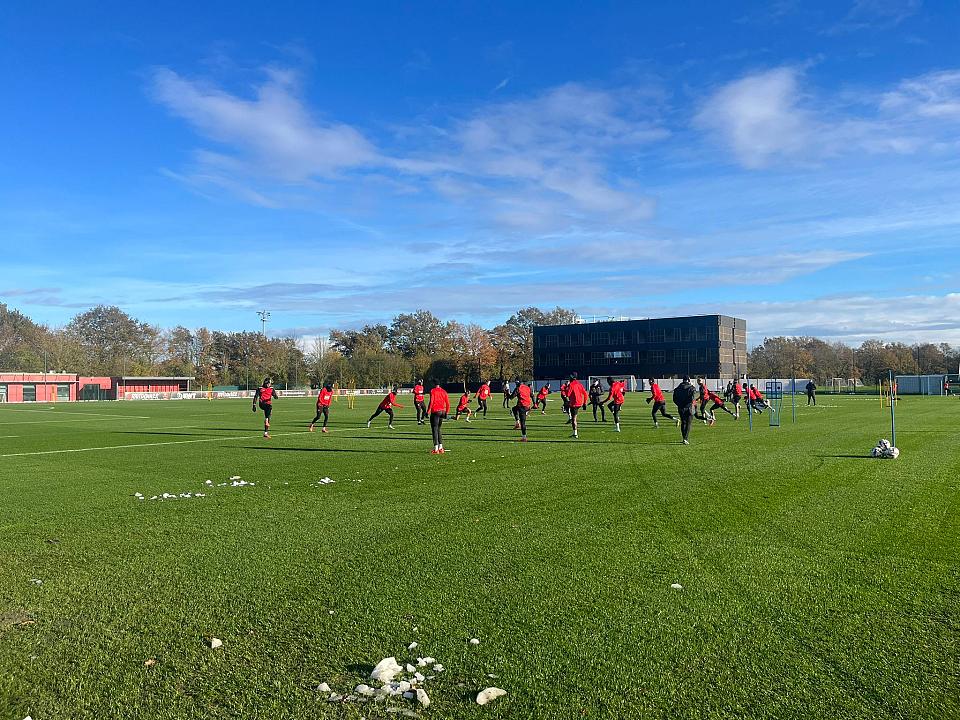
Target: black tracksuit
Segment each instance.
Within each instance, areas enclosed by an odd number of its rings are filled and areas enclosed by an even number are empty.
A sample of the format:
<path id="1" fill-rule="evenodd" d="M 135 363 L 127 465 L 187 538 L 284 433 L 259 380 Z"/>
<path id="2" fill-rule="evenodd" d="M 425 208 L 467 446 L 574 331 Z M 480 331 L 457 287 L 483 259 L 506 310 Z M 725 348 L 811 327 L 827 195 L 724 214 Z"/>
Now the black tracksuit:
<path id="1" fill-rule="evenodd" d="M 697 392 L 696 388 L 690 382 L 683 382 L 673 390 L 673 400 L 678 409 L 680 415 L 682 439 L 687 442 L 694 415 L 694 402 Z"/>

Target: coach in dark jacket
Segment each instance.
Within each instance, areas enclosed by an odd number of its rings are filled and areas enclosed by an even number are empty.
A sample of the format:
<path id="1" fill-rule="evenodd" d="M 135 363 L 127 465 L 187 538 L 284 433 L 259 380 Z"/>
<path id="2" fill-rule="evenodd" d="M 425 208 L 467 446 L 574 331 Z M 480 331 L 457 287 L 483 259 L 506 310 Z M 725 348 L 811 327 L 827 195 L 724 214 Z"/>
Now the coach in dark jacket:
<path id="1" fill-rule="evenodd" d="M 696 388 L 691 384 L 689 376 L 684 376 L 682 383 L 677 386 L 673 392 L 673 400 L 678 409 L 680 417 L 680 424 L 683 444 L 689 445 L 688 438 L 694 415 L 694 402 L 696 394 Z"/>
<path id="2" fill-rule="evenodd" d="M 812 379 L 806 384 L 807 404 L 810 405 L 811 403 L 816 406 L 816 390 L 817 388 Z"/>

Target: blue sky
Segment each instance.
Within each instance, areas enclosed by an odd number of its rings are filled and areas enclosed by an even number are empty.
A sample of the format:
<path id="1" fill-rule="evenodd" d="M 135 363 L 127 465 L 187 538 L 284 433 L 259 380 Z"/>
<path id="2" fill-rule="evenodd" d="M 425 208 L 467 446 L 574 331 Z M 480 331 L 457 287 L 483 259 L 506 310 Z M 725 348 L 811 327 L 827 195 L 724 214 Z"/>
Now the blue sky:
<path id="1" fill-rule="evenodd" d="M 835 0 L 831 2 L 269 3 L 39 3 L 12 1 L 0 13 L 0 65 L 6 99 L 0 118 L 0 300 L 54 326 L 96 303 L 116 304 L 151 324 L 256 329 L 258 309 L 270 309 L 272 331 L 308 335 L 379 321 L 423 306 L 445 318 L 494 325 L 523 305 L 570 306 L 588 318 L 722 312 L 747 318 L 753 344 L 765 335 L 810 334 L 856 342 L 864 338 L 960 343 L 960 2 L 908 0 Z"/>

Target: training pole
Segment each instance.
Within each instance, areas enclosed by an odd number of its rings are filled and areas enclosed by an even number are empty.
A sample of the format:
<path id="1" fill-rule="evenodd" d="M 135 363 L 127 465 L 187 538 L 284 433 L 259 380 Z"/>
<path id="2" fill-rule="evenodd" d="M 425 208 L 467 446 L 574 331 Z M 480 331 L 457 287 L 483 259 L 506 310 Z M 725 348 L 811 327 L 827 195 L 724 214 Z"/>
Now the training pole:
<path id="1" fill-rule="evenodd" d="M 752 433 L 752 413 L 753 415 L 752 406 L 752 402 L 749 396 L 749 390 L 750 386 L 749 377 L 747 377 L 746 382 L 748 386 L 747 397 L 747 407 L 748 413 L 749 429 Z"/>
<path id="2" fill-rule="evenodd" d="M 891 411 L 891 442 L 894 447 L 896 447 L 896 433 L 895 410 L 895 403 L 891 397 L 890 407 Z M 889 370 L 889 377 L 890 387 L 893 388 L 893 375 L 892 370 Z"/>
<path id="3" fill-rule="evenodd" d="M 794 377 L 792 379 L 792 422 L 796 424 L 796 378 L 794 373 Z"/>

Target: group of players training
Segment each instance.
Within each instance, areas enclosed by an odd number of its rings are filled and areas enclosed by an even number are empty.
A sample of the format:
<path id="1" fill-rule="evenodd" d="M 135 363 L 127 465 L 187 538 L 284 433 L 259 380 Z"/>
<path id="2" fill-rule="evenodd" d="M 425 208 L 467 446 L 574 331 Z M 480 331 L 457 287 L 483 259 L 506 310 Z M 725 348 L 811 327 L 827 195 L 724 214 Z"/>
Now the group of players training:
<path id="1" fill-rule="evenodd" d="M 716 411 L 724 412 L 739 420 L 741 403 L 745 396 L 750 410 L 761 413 L 770 407 L 763 395 L 754 385 L 729 381 L 722 396 L 708 388 L 703 378 L 698 378 L 696 387 L 686 375 L 671 395 L 680 417 L 667 414 L 665 395 L 654 378 L 649 379 L 649 393 L 646 402 L 652 405 L 651 415 L 655 427 L 659 427 L 658 416 L 673 421 L 680 429 L 683 444 L 689 444 L 689 433 L 694 419 L 710 425 L 716 424 Z M 611 411 L 615 432 L 620 432 L 620 414 L 627 390 L 625 382 L 608 377 L 606 391 L 598 378 L 587 391 L 574 372 L 559 388 L 567 423 L 572 426 L 572 438 L 579 438 L 579 413 L 592 405 L 593 422 L 606 422 L 606 410 Z M 412 390 L 418 425 L 430 424 L 433 441 L 433 454 L 444 454 L 442 425 L 451 413 L 450 397 L 437 380 L 427 394 L 423 381 L 418 379 Z M 520 442 L 527 442 L 527 421 L 529 414 L 536 411 L 546 415 L 548 396 L 553 393 L 549 382 L 535 393 L 531 385 L 518 379 L 511 390 L 509 381 L 503 384 L 503 407 L 511 410 L 515 420 L 514 429 L 521 431 Z M 473 397 L 477 403 L 476 411 L 470 408 L 471 397 L 465 386 L 456 406 L 453 419 L 458 421 L 462 414 L 469 423 L 473 417 L 486 418 L 491 394 L 490 381 L 484 381 Z M 267 377 L 254 395 L 252 409 L 255 413 L 258 408 L 264 413 L 264 437 L 268 439 L 273 400 L 280 395 Z M 327 433 L 331 403 L 334 396 L 333 383 L 326 383 L 318 392 L 315 418 L 308 424 L 311 433 L 322 417 L 321 432 Z M 393 429 L 394 409 L 405 407 L 397 401 L 398 387 L 393 387 L 378 405 L 366 424 L 369 429 L 374 419 L 385 413 L 388 419 L 388 427 Z"/>

